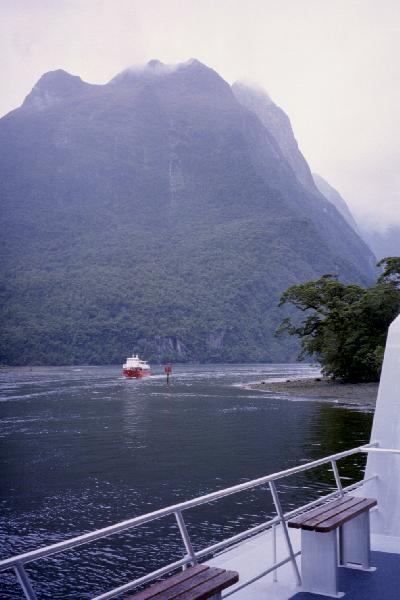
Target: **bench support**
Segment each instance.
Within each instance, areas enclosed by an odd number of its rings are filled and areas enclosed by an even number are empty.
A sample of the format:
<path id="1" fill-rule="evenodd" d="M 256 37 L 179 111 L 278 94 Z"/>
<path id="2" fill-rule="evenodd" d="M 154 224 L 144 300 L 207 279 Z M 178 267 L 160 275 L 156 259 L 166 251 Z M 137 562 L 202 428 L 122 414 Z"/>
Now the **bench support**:
<path id="1" fill-rule="evenodd" d="M 341 598 L 345 593 L 339 592 L 337 586 L 337 573 L 338 555 L 337 530 L 325 533 L 321 533 L 313 531 L 301 530 L 301 546 L 302 550 L 301 559 L 302 585 L 303 590 L 309 592 L 329 596 L 335 598 Z"/>
<path id="2" fill-rule="evenodd" d="M 370 527 L 369 510 L 348 521 L 339 528 L 339 538 L 340 556 L 339 563 L 341 567 L 354 568 L 366 571 L 373 571 L 377 569 L 370 566 Z"/>

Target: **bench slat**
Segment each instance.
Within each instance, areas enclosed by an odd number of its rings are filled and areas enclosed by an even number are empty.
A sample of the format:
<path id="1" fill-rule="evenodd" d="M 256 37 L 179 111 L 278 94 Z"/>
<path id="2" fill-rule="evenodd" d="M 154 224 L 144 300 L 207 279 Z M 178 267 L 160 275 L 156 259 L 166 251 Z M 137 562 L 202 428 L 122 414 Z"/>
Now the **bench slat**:
<path id="1" fill-rule="evenodd" d="M 153 600 L 166 600 L 169 598 L 180 598 L 182 594 L 197 590 L 202 585 L 208 583 L 212 584 L 216 577 L 226 572 L 224 570 L 216 568 L 208 568 L 192 577 L 184 580 L 167 589 L 169 590 L 160 591 L 150 598 Z"/>
<path id="2" fill-rule="evenodd" d="M 290 519 L 288 523 L 289 527 L 296 528 L 301 528 L 304 521 L 322 514 L 328 511 L 332 508 L 339 507 L 343 505 L 348 503 L 353 497 L 348 496 L 331 502 L 328 502 L 314 509 L 308 511 Z"/>
<path id="3" fill-rule="evenodd" d="M 288 523 L 289 527 L 318 532 L 329 532 L 355 517 L 368 510 L 377 504 L 377 500 L 368 498 L 347 496 L 338 500 L 331 502 L 310 511 L 304 513 L 292 519 Z"/>
<path id="4" fill-rule="evenodd" d="M 168 590 L 178 584 L 182 581 L 186 581 L 200 573 L 209 570 L 210 566 L 203 564 L 202 565 L 198 565 L 188 568 L 183 571 L 164 580 L 154 584 L 147 588 L 130 596 L 126 600 L 147 600 L 152 598 L 159 593 Z"/>
<path id="5" fill-rule="evenodd" d="M 365 498 L 362 502 L 357 504 L 351 508 L 342 512 L 338 515 L 336 517 L 332 517 L 320 523 L 314 530 L 322 533 L 331 531 L 341 525 L 354 518 L 364 512 L 377 505 L 377 501 L 375 499 L 371 499 Z"/>
<path id="6" fill-rule="evenodd" d="M 238 573 L 231 571 L 226 571 L 209 581 L 204 583 L 189 591 L 178 596 L 176 600 L 205 600 L 211 596 L 209 595 L 214 595 L 233 584 L 238 582 L 239 578 Z M 170 600 L 166 598 L 165 600 Z"/>
<path id="7" fill-rule="evenodd" d="M 204 600 L 237 582 L 239 579 L 238 573 L 218 568 L 208 566 L 203 564 L 192 567 L 153 585 L 131 596 L 126 600 Z"/>
<path id="8" fill-rule="evenodd" d="M 336 517 L 341 514 L 345 511 L 351 510 L 363 501 L 363 498 L 359 497 L 353 497 L 349 498 L 347 502 L 335 507 L 331 508 L 323 513 L 319 515 L 309 518 L 305 519 L 302 525 L 302 529 L 312 530 L 317 527 L 321 523 L 325 521 Z"/>

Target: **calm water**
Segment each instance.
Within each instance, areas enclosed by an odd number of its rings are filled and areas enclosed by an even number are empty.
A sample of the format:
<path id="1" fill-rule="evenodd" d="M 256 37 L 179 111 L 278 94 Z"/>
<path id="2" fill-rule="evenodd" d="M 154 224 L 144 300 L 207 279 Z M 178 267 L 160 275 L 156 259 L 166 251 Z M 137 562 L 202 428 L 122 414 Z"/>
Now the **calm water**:
<path id="1" fill-rule="evenodd" d="M 160 368 L 154 370 L 154 376 L 140 381 L 122 379 L 119 367 L 5 369 L 1 373 L 0 413 L 1 417 L 1 558 L 67 538 L 183 500 L 254 478 L 369 441 L 372 415 L 370 411 L 314 401 L 290 399 L 281 394 L 250 391 L 240 385 L 255 381 L 317 374 L 316 370 L 304 365 L 176 366 L 168 388 Z M 28 570 L 40 599 L 87 599 L 183 555 L 182 545 L 173 520 L 163 519 L 153 524 L 31 564 Z M 195 548 L 200 548 L 261 522 L 274 513 L 269 492 L 264 488 L 234 496 L 184 513 Z M 324 468 L 284 480 L 278 487 L 284 509 L 297 506 L 333 488 L 333 474 Z M 12 573 L 0 575 L 0 597 L 4 600 L 22 598 Z M 359 478 L 363 459 L 351 457 L 339 465 L 347 483 Z"/>

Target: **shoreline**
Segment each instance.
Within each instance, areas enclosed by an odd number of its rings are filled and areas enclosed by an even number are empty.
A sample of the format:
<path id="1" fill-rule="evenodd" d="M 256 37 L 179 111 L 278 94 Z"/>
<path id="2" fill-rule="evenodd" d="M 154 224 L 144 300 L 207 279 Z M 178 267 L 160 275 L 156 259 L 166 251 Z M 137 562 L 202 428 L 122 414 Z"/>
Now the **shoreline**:
<path id="1" fill-rule="evenodd" d="M 259 383 L 250 384 L 246 387 L 253 390 L 267 392 L 276 392 L 292 397 L 329 402 L 361 406 L 375 407 L 379 383 L 365 383 L 351 384 L 336 382 L 328 379 L 320 378 L 304 378 L 281 381 L 262 381 Z"/>

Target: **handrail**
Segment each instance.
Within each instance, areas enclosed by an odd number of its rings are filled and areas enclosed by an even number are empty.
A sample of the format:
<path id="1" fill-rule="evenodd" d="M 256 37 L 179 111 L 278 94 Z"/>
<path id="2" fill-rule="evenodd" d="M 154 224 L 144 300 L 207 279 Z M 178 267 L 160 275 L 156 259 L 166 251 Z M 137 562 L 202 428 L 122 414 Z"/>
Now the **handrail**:
<path id="1" fill-rule="evenodd" d="M 15 570 L 17 577 L 26 597 L 30 600 L 35 600 L 36 596 L 31 586 L 23 565 L 29 562 L 50 556 L 77 546 L 115 534 L 161 518 L 168 515 L 174 515 L 176 519 L 187 554 L 184 558 L 135 580 L 118 587 L 95 598 L 94 600 L 106 600 L 141 584 L 152 580 L 177 568 L 194 562 L 206 555 L 216 552 L 279 523 L 282 524 L 289 553 L 288 561 L 292 562 L 296 577 L 299 583 L 300 579 L 295 557 L 287 531 L 286 521 L 297 513 L 361 486 L 375 476 L 342 489 L 336 461 L 357 453 L 378 450 L 376 443 L 357 447 L 246 482 L 239 484 L 136 517 L 73 538 L 31 551 L 0 561 L 0 571 L 11 568 Z M 276 517 L 258 526 L 196 552 L 193 549 L 183 518 L 182 511 L 220 499 L 239 492 L 258 487 L 269 483 L 277 513 Z M 328 463 L 332 464 L 337 490 L 310 503 L 284 514 L 281 509 L 274 482 L 278 480 Z M 277 564 L 270 569 L 276 569 L 281 565 Z M 381 449 L 389 452 L 393 450 Z"/>
<path id="2" fill-rule="evenodd" d="M 362 452 L 369 453 L 377 453 L 396 454 L 400 454 L 400 449 L 394 448 L 387 448 L 367 447 L 361 447 L 360 451 Z"/>
<path id="3" fill-rule="evenodd" d="M 275 517 L 252 528 L 235 535 L 220 542 L 218 542 L 201 550 L 196 553 L 196 557 L 199 558 L 212 554 L 227 547 L 233 546 L 235 544 L 264 531 L 275 525 L 279 524 L 281 518 Z M 337 490 L 290 511 L 284 514 L 285 521 L 287 521 L 301 512 L 311 509 L 329 500 L 340 496 L 342 494 Z M 375 479 L 376 479 L 376 474 L 366 479 L 362 480 L 343 488 L 343 492 L 347 493 L 358 488 Z"/>
<path id="4" fill-rule="evenodd" d="M 0 571 L 9 568 L 18 563 L 24 563 L 47 557 L 53 554 L 129 529 L 174 513 L 198 506 L 255 487 L 301 472 L 308 470 L 327 463 L 336 460 L 361 452 L 363 448 L 372 447 L 369 444 L 338 453 L 288 469 L 255 479 L 245 483 L 239 484 L 186 501 L 136 517 L 82 535 L 35 550 L 31 551 L 0 561 Z"/>
<path id="5" fill-rule="evenodd" d="M 246 539 L 264 531 L 275 525 L 280 523 L 280 517 L 275 517 L 268 521 L 243 532 L 207 547 L 199 551 L 195 552 L 195 557 L 199 559 L 230 547 Z M 176 563 L 170 564 L 160 569 L 132 582 L 132 581 L 92 599 L 93 600 L 108 600 L 129 590 L 139 586 L 170 572 L 180 566 L 186 565 L 192 562 L 191 558 L 187 557 Z M 314 507 L 328 500 L 340 496 L 339 492 L 335 491 L 317 499 L 307 504 L 292 510 L 284 515 L 286 521 L 303 511 Z M 254 578 L 240 585 L 241 586 L 224 595 L 225 597 L 239 590 L 290 561 L 292 557 L 288 556 L 286 559 L 275 564 L 266 571 Z M 346 493 L 353 490 L 376 478 L 375 475 L 350 485 L 342 489 Z M 296 552 L 294 556 L 298 556 L 301 552 Z"/>

